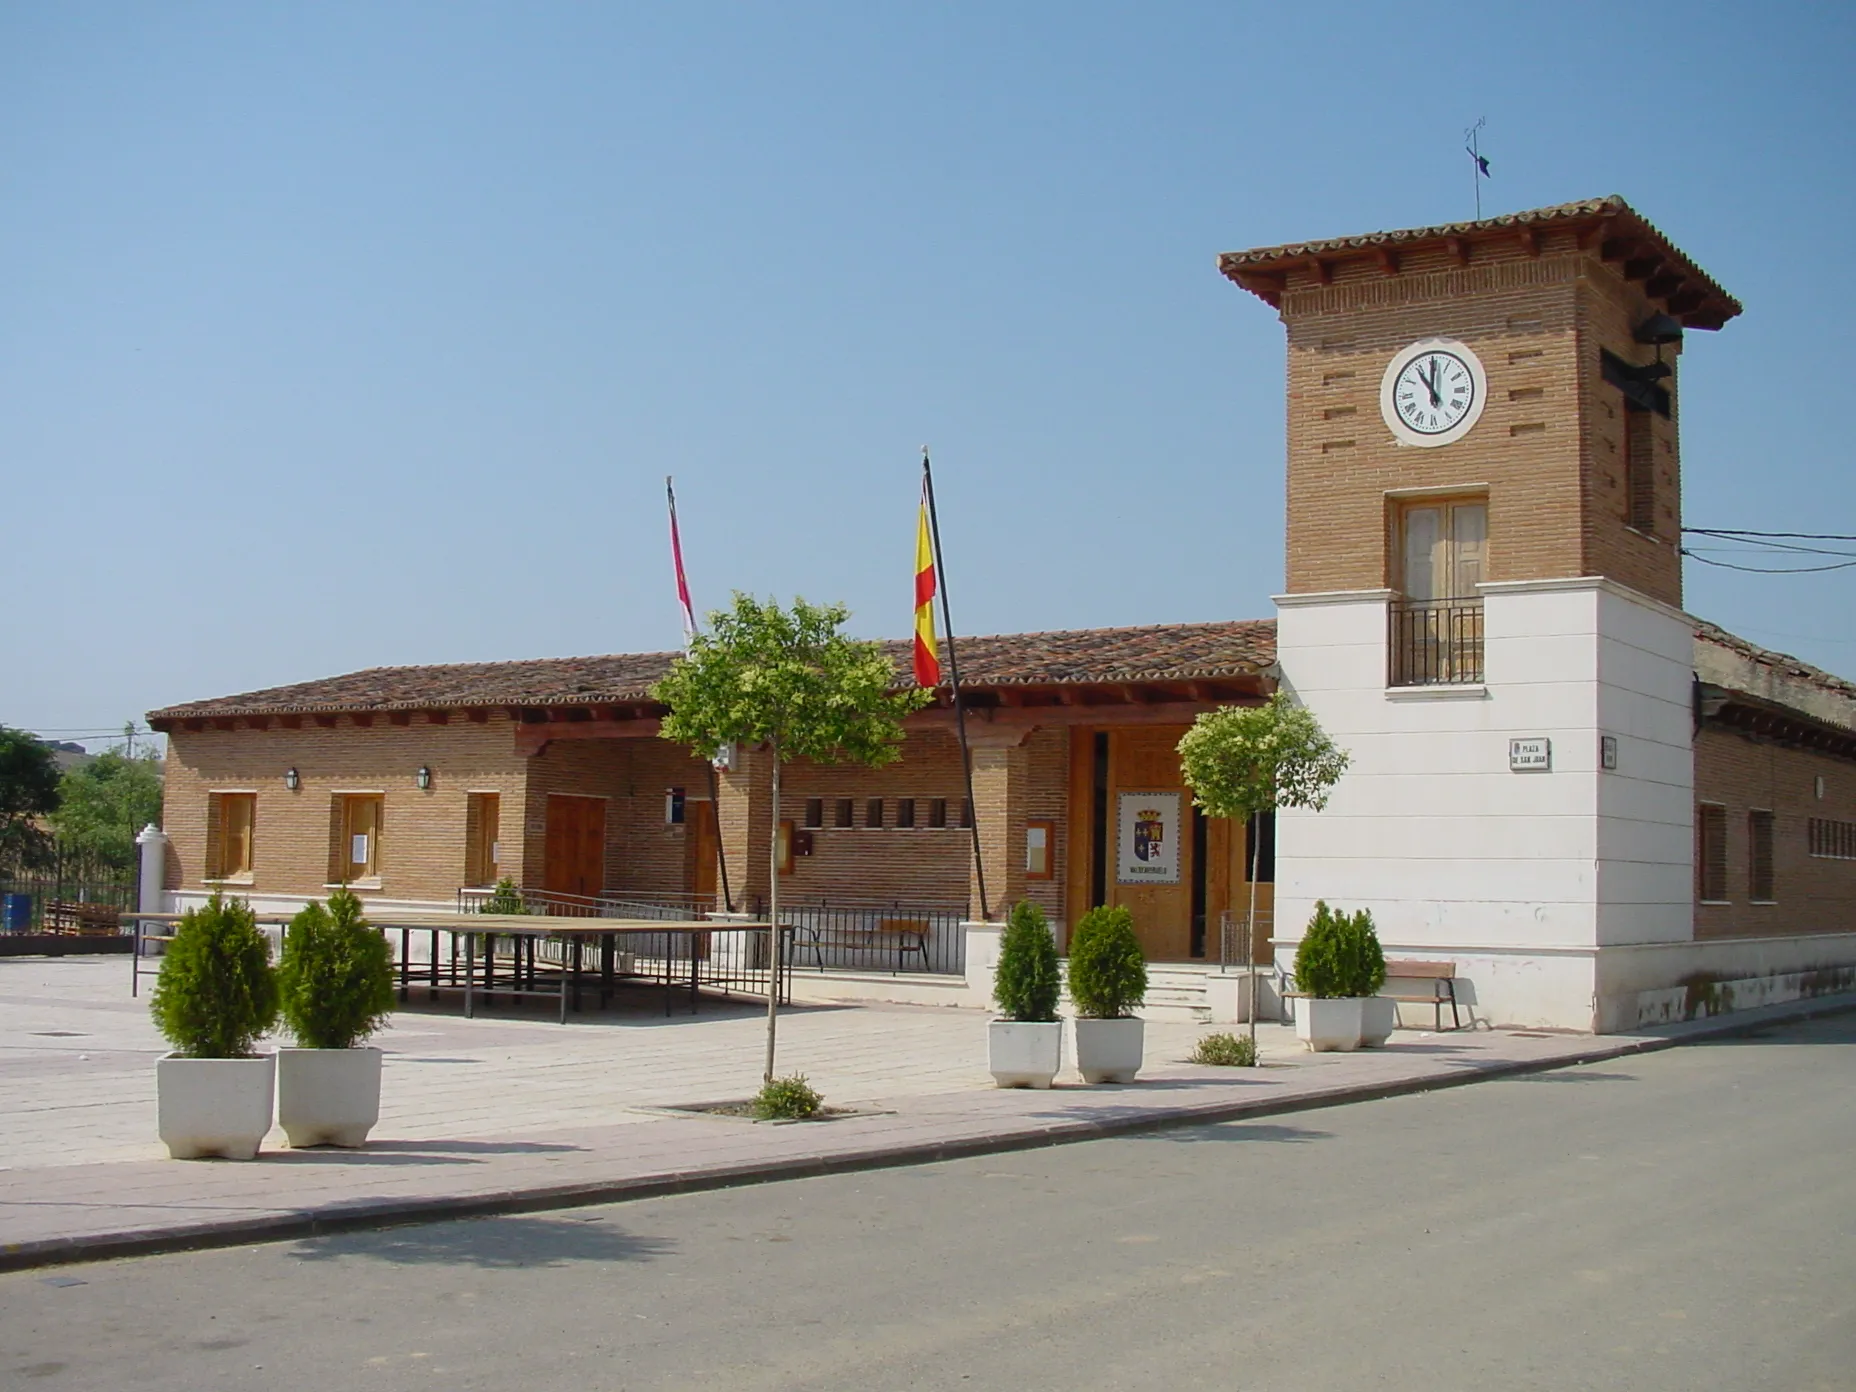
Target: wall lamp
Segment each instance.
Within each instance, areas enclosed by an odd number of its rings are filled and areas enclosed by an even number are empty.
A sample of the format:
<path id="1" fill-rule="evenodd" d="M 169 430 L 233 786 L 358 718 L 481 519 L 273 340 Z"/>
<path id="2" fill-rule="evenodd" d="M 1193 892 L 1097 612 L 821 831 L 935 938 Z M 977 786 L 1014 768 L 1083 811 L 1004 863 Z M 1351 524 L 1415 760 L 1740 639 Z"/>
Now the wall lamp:
<path id="1" fill-rule="evenodd" d="M 287 789 L 293 792 L 299 789 L 300 783 L 299 772 L 294 766 L 286 769 L 283 780 Z"/>
<path id="2" fill-rule="evenodd" d="M 430 788 L 432 775 L 429 766 L 422 765 L 416 770 L 415 779 L 417 787 L 421 790 L 426 790 Z"/>
<path id="3" fill-rule="evenodd" d="M 1665 345 L 1680 344 L 1685 334 L 1682 325 L 1670 315 L 1658 312 L 1635 327 L 1633 336 L 1638 343 L 1656 347 L 1656 362 L 1635 369 L 1639 380 L 1653 382 L 1672 375 L 1673 369 L 1663 361 L 1663 349 Z"/>

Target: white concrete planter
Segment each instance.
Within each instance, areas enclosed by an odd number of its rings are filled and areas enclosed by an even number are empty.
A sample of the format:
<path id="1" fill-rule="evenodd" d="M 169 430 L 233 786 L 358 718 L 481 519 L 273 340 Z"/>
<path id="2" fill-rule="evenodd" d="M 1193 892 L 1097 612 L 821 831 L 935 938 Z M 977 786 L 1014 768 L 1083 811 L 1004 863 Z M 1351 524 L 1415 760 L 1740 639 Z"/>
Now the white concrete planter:
<path id="1" fill-rule="evenodd" d="M 1109 1019 L 1078 1018 L 1074 1020 L 1075 1044 L 1078 1067 L 1086 1083 L 1132 1083 L 1142 1066 L 1144 1051 L 1144 1022 L 1135 1016 Z"/>
<path id="2" fill-rule="evenodd" d="M 1374 996 L 1362 998 L 1361 1046 L 1369 1048 L 1382 1047 L 1387 1043 L 1398 1023 L 1397 1002 L 1387 997 Z"/>
<path id="3" fill-rule="evenodd" d="M 327 1144 L 346 1147 L 361 1147 L 379 1117 L 382 1051 L 371 1046 L 345 1049 L 282 1048 L 277 1052 L 278 1117 L 292 1148 Z"/>
<path id="4" fill-rule="evenodd" d="M 1063 1064 L 1063 1022 L 1025 1022 L 996 1020 L 989 1023 L 989 1067 L 997 1086 L 1048 1089 Z"/>
<path id="5" fill-rule="evenodd" d="M 271 1125 L 276 1069 L 274 1054 L 245 1059 L 194 1059 L 168 1053 L 157 1060 L 158 1134 L 173 1159 L 188 1159 L 216 1156 L 237 1160 L 252 1160 Z"/>
<path id="6" fill-rule="evenodd" d="M 1304 997 L 1296 1000 L 1296 1034 L 1311 1051 L 1355 1051 L 1361 1043 L 1363 997 L 1325 998 Z"/>

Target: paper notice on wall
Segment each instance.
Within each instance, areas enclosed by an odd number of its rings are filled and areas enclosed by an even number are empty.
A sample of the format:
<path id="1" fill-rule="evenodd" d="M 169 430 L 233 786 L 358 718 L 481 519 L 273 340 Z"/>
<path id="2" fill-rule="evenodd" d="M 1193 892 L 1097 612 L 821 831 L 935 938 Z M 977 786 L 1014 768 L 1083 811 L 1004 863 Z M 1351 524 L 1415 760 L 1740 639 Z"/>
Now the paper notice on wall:
<path id="1" fill-rule="evenodd" d="M 495 865 L 500 864 L 500 843 L 496 842 L 492 842 L 490 846 L 489 855 L 490 864 Z"/>
<path id="2" fill-rule="evenodd" d="M 356 834 L 351 837 L 351 846 L 350 863 L 356 865 L 365 865 L 368 860 L 368 836 L 364 834 Z"/>
<path id="3" fill-rule="evenodd" d="M 1117 883 L 1125 885 L 1146 884 L 1179 884 L 1182 794 L 1178 790 L 1117 793 Z"/>

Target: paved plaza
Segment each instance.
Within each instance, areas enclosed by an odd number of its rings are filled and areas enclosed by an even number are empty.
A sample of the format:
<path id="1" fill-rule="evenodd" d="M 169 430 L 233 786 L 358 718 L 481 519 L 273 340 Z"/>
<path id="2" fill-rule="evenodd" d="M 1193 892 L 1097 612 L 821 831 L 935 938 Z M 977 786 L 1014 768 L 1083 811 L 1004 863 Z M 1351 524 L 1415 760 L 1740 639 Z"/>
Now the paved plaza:
<path id="1" fill-rule="evenodd" d="M 455 994 L 403 1008 L 378 1042 L 387 1054 L 381 1123 L 365 1151 L 289 1150 L 275 1130 L 257 1163 L 169 1161 L 157 1140 L 153 1062 L 164 1049 L 142 999 L 130 998 L 127 958 L 0 958 L 0 1265 L 21 1265 L 390 1220 L 535 1207 L 1029 1145 L 1188 1122 L 1271 1112 L 1616 1056 L 1706 1032 L 1848 1003 L 1834 1000 L 1638 1035 L 1598 1038 L 1531 1031 L 1399 1032 L 1386 1050 L 1310 1056 L 1280 1024 L 1260 1028 L 1264 1068 L 1227 1071 L 1185 1063 L 1194 1041 L 1214 1026 L 1150 1022 L 1143 1081 L 1126 1087 L 1084 1087 L 1073 1070 L 1050 1092 L 995 1090 L 986 1071 L 986 1011 L 945 1007 L 805 1006 L 781 1014 L 780 1072 L 805 1072 L 829 1103 L 855 1112 L 827 1123 L 771 1125 L 666 1110 L 748 1096 L 759 1084 L 765 1017 L 758 1002 L 705 1000 L 701 1014 L 666 1013 L 656 990 L 626 991 L 612 1009 L 556 1024 L 539 1003 L 462 1018 Z"/>

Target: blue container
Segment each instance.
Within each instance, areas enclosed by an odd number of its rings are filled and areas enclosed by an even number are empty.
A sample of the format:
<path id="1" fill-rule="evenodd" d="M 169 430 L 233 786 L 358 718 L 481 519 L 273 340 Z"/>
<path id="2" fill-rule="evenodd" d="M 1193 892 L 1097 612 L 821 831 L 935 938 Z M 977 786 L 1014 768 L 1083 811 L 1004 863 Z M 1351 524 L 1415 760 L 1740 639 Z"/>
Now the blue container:
<path id="1" fill-rule="evenodd" d="M 32 896 L 28 893 L 8 893 L 0 897 L 0 931 L 11 933 L 27 933 L 30 929 L 32 917 Z"/>

